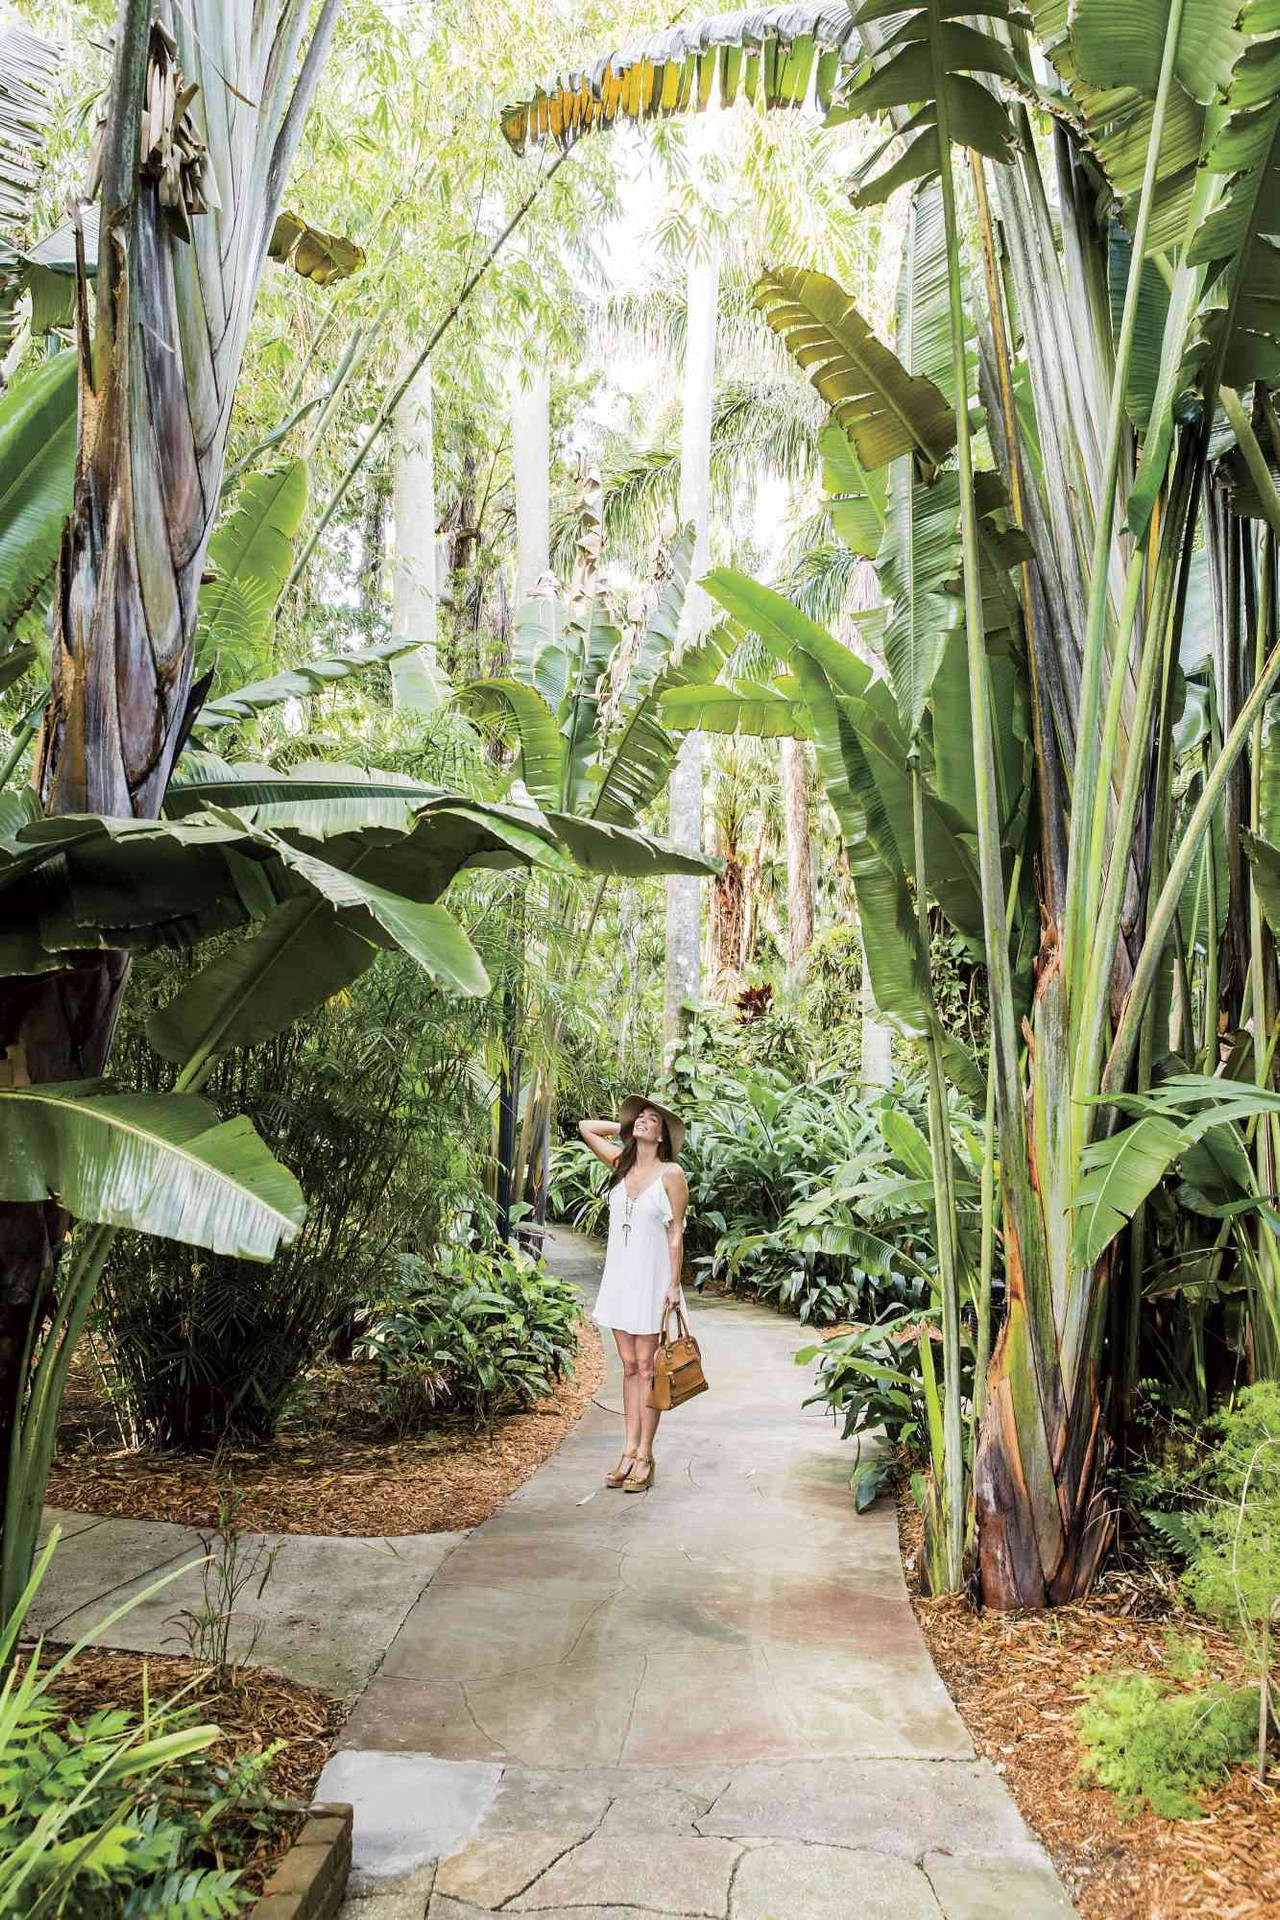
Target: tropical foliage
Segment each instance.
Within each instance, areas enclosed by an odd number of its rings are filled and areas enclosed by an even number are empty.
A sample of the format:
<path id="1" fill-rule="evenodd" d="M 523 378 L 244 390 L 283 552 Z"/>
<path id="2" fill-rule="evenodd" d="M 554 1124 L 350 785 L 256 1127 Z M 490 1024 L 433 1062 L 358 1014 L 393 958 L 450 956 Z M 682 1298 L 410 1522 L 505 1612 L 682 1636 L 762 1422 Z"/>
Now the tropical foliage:
<path id="1" fill-rule="evenodd" d="M 1009 1313 L 980 1395 L 971 1505 L 961 1443 L 954 1192 L 941 1120 L 944 1077 L 956 1077 L 939 1043 L 929 1048 L 932 1167 L 944 1336 L 943 1453 L 931 1495 L 936 1578 L 960 1582 L 969 1510 L 984 1592 L 996 1605 L 1038 1604 L 1087 1591 L 1109 1538 L 1108 1435 L 1133 1407 L 1154 1212 L 1143 1203 L 1167 1168 L 1206 1137 L 1257 1170 L 1249 1206 L 1226 1217 L 1253 1363 L 1274 1372 L 1274 1229 L 1255 1201 L 1270 1190 L 1275 1147 L 1269 1113 L 1241 1139 L 1239 1110 L 1179 1129 L 1150 1182 L 1136 1172 L 1157 1126 L 1145 1096 L 1172 1068 L 1219 1067 L 1219 1033 L 1251 1027 L 1253 1052 L 1231 1071 L 1267 1086 L 1275 967 L 1263 874 L 1269 731 L 1262 721 L 1277 674 L 1275 548 L 1280 502 L 1267 452 L 1276 344 L 1266 289 L 1274 264 L 1275 20 L 1259 5 L 1210 29 L 1175 5 L 1135 22 L 1100 4 L 1020 16 L 1001 6 L 974 24 L 940 6 L 897 12 L 871 3 L 845 22 L 783 9 L 676 30 L 541 89 L 503 118 L 515 145 L 732 99 L 740 84 L 768 107 L 811 98 L 831 119 L 887 118 L 886 140 L 857 183 L 864 204 L 913 182 L 899 281 L 895 357 L 838 290 L 802 270 L 778 269 L 761 283 L 760 304 L 833 409 L 827 481 L 846 538 L 877 562 L 883 679 L 764 589 L 729 574 L 710 583 L 733 618 L 772 655 L 772 670 L 728 698 L 672 697 L 684 725 L 810 736 L 846 842 L 878 1005 L 928 1035 L 935 1033 L 918 911 L 929 895 L 985 956 L 991 1008 L 990 1110 Z M 1029 103 L 1050 109 L 1062 236 L 1055 236 Z M 974 220 L 976 258 L 960 246 L 960 204 Z M 1213 643 L 1191 584 L 1206 574 Z M 1097 1200 L 1106 1186 L 1121 1200 L 1104 1227 Z M 988 1181 L 987 1241 L 997 1225 Z"/>

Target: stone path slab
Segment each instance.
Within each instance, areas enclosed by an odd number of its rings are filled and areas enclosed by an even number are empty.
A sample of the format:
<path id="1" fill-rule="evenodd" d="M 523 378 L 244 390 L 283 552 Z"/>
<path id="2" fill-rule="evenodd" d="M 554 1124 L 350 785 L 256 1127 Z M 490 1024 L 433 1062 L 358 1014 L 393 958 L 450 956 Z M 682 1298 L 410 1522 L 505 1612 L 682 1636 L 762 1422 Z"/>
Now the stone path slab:
<path id="1" fill-rule="evenodd" d="M 925 1649 L 905 1590 L 891 1502 L 856 1517 L 848 1492 L 848 1450 L 816 1409 L 803 1410 L 795 1325 L 745 1303 L 700 1301 L 694 1311 L 712 1390 L 663 1422 L 655 1488 L 636 1498 L 601 1487 L 619 1449 L 620 1396 L 615 1364 L 581 1424 L 517 1496 L 455 1549 L 412 1609 L 349 1722 L 319 1791 L 356 1802 L 355 1866 L 344 1920 L 483 1920 L 517 1912 L 549 1920 L 669 1920 L 1068 1920 L 1073 1909 L 997 1773 L 977 1756 Z M 556 1232 L 551 1262 L 590 1294 L 599 1268 L 599 1250 L 579 1236 Z M 487 1787 L 467 1833 L 457 1834 L 455 1781 L 481 1776 Z M 395 1768 L 426 1762 L 417 1797 L 387 1793 Z M 438 1844 L 442 1814 L 454 1837 Z"/>
<path id="2" fill-rule="evenodd" d="M 275 1557 L 267 1584 L 259 1596 L 256 1579 L 239 1597 L 230 1642 L 232 1656 L 350 1699 L 367 1682 L 414 1602 L 462 1536 L 444 1533 L 395 1538 L 280 1535 L 248 1535 L 250 1548 L 260 1541 Z M 42 1539 L 57 1524 L 62 1536 L 29 1617 L 33 1630 L 60 1642 L 72 1642 L 130 1596 L 141 1593 L 161 1575 L 188 1568 L 117 1621 L 100 1643 L 117 1649 L 180 1655 L 190 1649 L 181 1614 L 201 1607 L 204 1549 L 200 1531 L 170 1523 L 75 1514 L 51 1509 L 45 1515 Z"/>

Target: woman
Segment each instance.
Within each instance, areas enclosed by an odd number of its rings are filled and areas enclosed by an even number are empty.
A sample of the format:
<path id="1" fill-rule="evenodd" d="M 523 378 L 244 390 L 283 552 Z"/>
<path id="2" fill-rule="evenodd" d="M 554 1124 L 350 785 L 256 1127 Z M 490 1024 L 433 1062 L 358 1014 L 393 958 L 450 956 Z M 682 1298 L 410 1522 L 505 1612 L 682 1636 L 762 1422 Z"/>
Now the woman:
<path id="1" fill-rule="evenodd" d="M 585 1120 L 579 1124 L 583 1140 L 611 1170 L 608 1241 L 604 1270 L 594 1312 L 597 1323 L 613 1330 L 622 1364 L 626 1432 L 625 1451 L 605 1484 L 632 1494 L 648 1490 L 654 1479 L 653 1442 L 660 1416 L 648 1403 L 653 1380 L 655 1355 L 665 1310 L 684 1307 L 680 1283 L 688 1186 L 676 1160 L 684 1139 L 684 1123 L 653 1100 L 631 1094 L 622 1104 L 619 1121 Z"/>

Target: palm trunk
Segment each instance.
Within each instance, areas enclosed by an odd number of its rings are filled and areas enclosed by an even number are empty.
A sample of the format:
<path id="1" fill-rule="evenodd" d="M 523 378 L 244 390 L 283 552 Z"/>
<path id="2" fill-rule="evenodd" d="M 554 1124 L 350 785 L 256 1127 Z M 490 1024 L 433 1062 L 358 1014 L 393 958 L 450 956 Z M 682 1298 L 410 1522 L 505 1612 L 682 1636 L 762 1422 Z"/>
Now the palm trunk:
<path id="1" fill-rule="evenodd" d="M 392 637 L 418 643 L 416 651 L 393 662 L 391 672 L 396 705 L 428 711 L 438 704 L 436 669 L 438 625 L 433 409 L 430 361 L 416 371 L 394 415 L 393 472 L 393 503 L 395 550 L 392 579 Z"/>
<path id="2" fill-rule="evenodd" d="M 718 253 L 709 242 L 707 252 L 690 260 L 687 281 L 686 352 L 684 374 L 680 493 L 681 519 L 695 526 L 692 578 L 696 584 L 710 564 L 710 444 L 718 305 Z M 694 876 L 673 876 L 667 878 L 666 963 L 664 990 L 664 1036 L 668 1055 L 680 1041 L 684 1027 L 683 1007 L 698 1000 L 701 882 Z M 700 850 L 703 836 L 703 738 L 691 732 L 683 739 L 669 786 L 669 838 L 677 845 Z M 694 643 L 710 623 L 710 600 L 699 585 L 692 584 L 685 600 L 680 633 L 685 646 Z"/>
<path id="3" fill-rule="evenodd" d="M 90 353 L 86 289 L 81 289 L 79 446 L 73 504 L 59 556 L 51 613 L 52 689 L 33 780 L 47 814 L 94 812 L 155 818 L 192 714 L 192 663 L 198 588 L 224 470 L 226 434 L 256 290 L 287 175 L 336 20 L 339 0 L 324 0 L 299 70 L 310 7 L 297 0 L 195 0 L 181 8 L 122 0 L 108 101 L 94 339 Z M 128 967 L 123 954 L 72 954 L 59 970 L 12 984 L 0 1009 L 0 1061 L 11 1085 L 93 1077 L 105 1067 Z M 151 73 L 169 66 L 168 46 L 152 20 L 166 19 L 187 78 L 201 84 L 216 155 L 222 208 L 188 214 L 190 238 L 181 237 L 161 202 L 159 181 L 139 171 L 140 119 Z M 20 1395 L 26 1323 L 51 1282 L 68 1221 L 56 1205 L 0 1205 L 0 1449 L 7 1456 Z M 212 48 L 238 50 L 234 89 L 214 63 Z"/>
<path id="4" fill-rule="evenodd" d="M 515 603 L 518 608 L 531 594 L 550 566 L 550 439 L 549 416 L 550 386 L 549 364 L 544 354 L 532 368 L 515 368 L 510 379 L 510 402 L 513 478 L 516 503 L 516 530 L 517 546 Z"/>
<path id="5" fill-rule="evenodd" d="M 549 365 L 544 352 L 531 369 L 513 368 L 509 387 L 517 549 L 515 604 L 520 607 L 550 568 L 550 498 Z M 545 1219 L 549 1179 L 550 1117 L 553 1090 L 549 1077 L 540 1079 L 528 1089 L 530 1103 L 519 1162 L 533 1179 L 534 1218 L 540 1225 Z M 515 1059 L 513 1080 L 503 1085 L 503 1098 L 514 1111 L 519 1099 L 519 1060 Z M 515 1032 L 508 1032 L 506 1050 L 508 1060 L 514 1059 Z M 504 1159 L 501 1174 L 511 1188 L 511 1169 Z M 522 1186 L 514 1187 L 512 1198 L 522 1197 Z"/>
<path id="6" fill-rule="evenodd" d="M 780 769 L 785 821 L 788 900 L 787 950 L 789 967 L 795 968 L 803 960 L 812 941 L 814 913 L 811 854 L 811 824 L 808 788 L 808 752 L 804 742 L 783 737 L 780 743 Z"/>

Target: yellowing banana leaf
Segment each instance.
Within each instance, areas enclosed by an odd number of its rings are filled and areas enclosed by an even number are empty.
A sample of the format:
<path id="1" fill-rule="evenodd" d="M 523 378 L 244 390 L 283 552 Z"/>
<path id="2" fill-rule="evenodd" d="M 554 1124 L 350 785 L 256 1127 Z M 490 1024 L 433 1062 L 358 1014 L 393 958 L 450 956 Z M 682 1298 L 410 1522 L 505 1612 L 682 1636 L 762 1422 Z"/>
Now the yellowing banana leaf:
<path id="1" fill-rule="evenodd" d="M 766 108 L 797 106 L 810 97 L 825 111 L 842 68 L 860 61 L 861 49 L 845 0 L 820 6 L 788 5 L 723 13 L 702 21 L 643 34 L 582 68 L 539 85 L 527 98 L 502 108 L 501 130 L 517 154 L 550 138 L 566 150 L 586 132 L 609 129 L 618 120 L 642 121 L 705 108 L 712 102 L 729 106 L 740 96 Z"/>
<path id="2" fill-rule="evenodd" d="M 323 287 L 349 277 L 364 267 L 366 257 L 363 249 L 350 239 L 315 228 L 299 215 L 283 209 L 276 219 L 268 252 L 269 259 L 291 265 L 298 274 Z"/>

